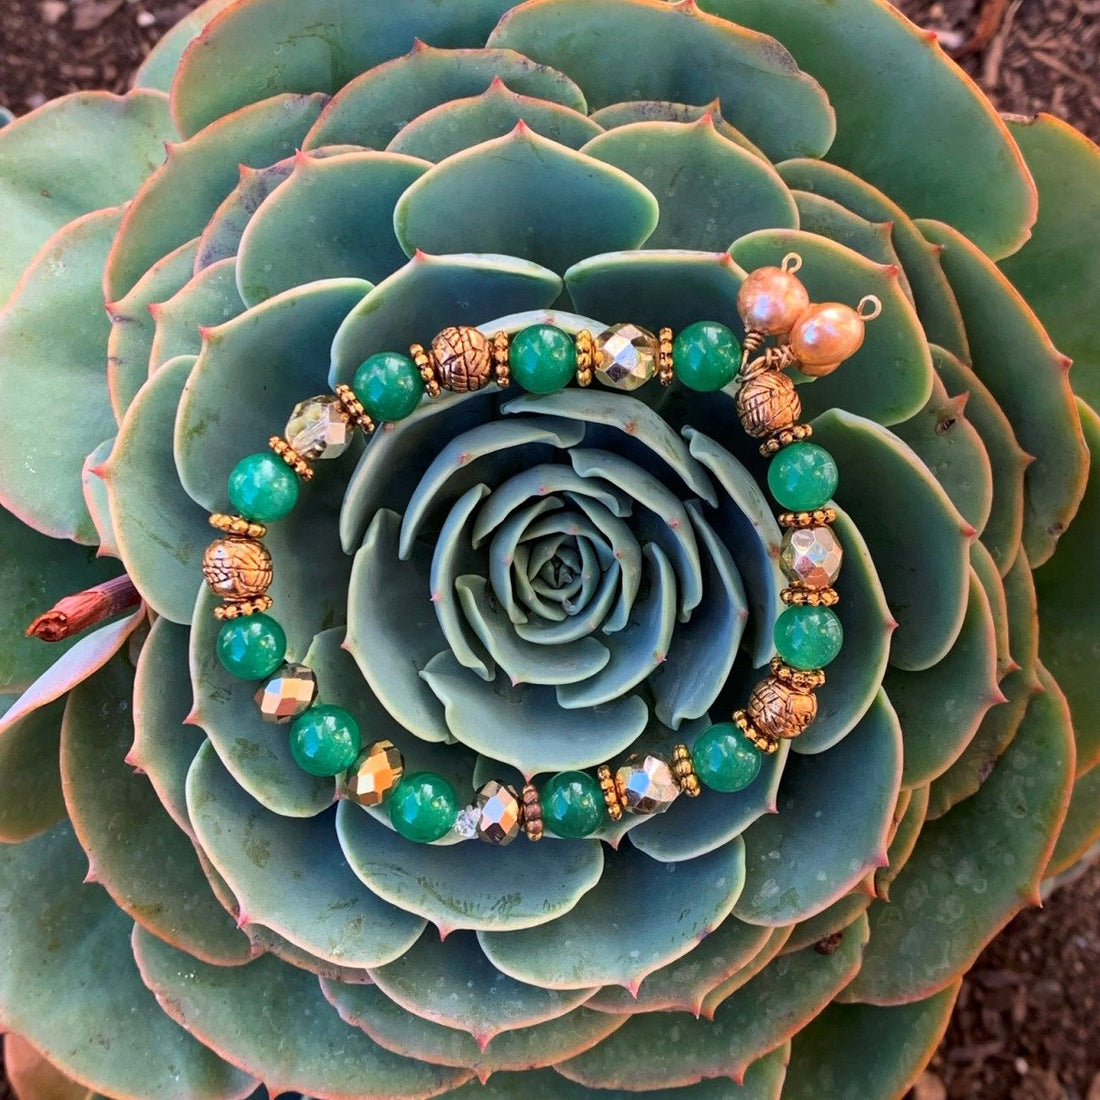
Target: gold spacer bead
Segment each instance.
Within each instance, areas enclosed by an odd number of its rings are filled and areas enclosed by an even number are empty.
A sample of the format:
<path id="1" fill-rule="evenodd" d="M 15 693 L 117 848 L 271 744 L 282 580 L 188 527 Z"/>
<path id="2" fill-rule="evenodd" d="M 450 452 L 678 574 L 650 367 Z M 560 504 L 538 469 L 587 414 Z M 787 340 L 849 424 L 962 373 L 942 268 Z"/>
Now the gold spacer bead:
<path id="1" fill-rule="evenodd" d="M 811 424 L 800 424 L 792 427 L 778 431 L 759 446 L 759 453 L 766 458 L 772 456 L 785 447 L 810 438 L 814 432 Z"/>
<path id="2" fill-rule="evenodd" d="M 208 523 L 215 528 L 228 534 L 247 537 L 253 539 L 263 539 L 267 533 L 267 527 L 263 524 L 248 520 L 242 517 L 218 513 L 209 515 Z"/>
<path id="3" fill-rule="evenodd" d="M 839 602 L 839 594 L 831 586 L 823 589 L 812 589 L 794 586 L 785 588 L 781 592 L 781 598 L 784 603 L 790 606 L 817 606 L 833 607 Z"/>
<path id="4" fill-rule="evenodd" d="M 494 379 L 499 388 L 508 388 L 511 382 L 510 359 L 510 340 L 508 334 L 503 331 L 499 331 L 492 337 L 492 355 L 494 367 Z"/>
<path id="5" fill-rule="evenodd" d="M 273 598 L 266 594 L 249 600 L 228 602 L 214 608 L 214 617 L 219 620 L 232 620 L 237 618 L 265 612 L 273 606 Z"/>
<path id="6" fill-rule="evenodd" d="M 837 514 L 835 508 L 826 507 L 809 512 L 782 512 L 777 518 L 779 525 L 785 528 L 806 528 L 834 523 Z"/>
<path id="7" fill-rule="evenodd" d="M 542 821 L 541 806 L 537 789 L 531 783 L 527 783 L 523 788 L 521 796 L 522 802 L 522 821 L 525 834 L 530 841 L 538 841 L 543 837 L 544 829 Z"/>
<path id="8" fill-rule="evenodd" d="M 673 333 L 671 328 L 666 326 L 659 329 L 658 336 L 658 377 L 661 385 L 666 386 L 670 385 L 674 379 L 673 344 Z"/>
<path id="9" fill-rule="evenodd" d="M 576 335 L 574 341 L 577 362 L 576 375 L 577 384 L 582 387 L 589 387 L 594 379 L 593 367 L 596 361 L 596 350 L 594 340 L 590 331 L 582 328 Z"/>
<path id="10" fill-rule="evenodd" d="M 672 752 L 672 771 L 681 790 L 690 797 L 697 797 L 701 792 L 701 786 L 694 767 L 691 751 L 686 744 L 680 743 L 674 746 Z"/>
<path id="11" fill-rule="evenodd" d="M 279 456 L 299 477 L 306 481 L 311 480 L 314 474 L 312 467 L 294 450 L 286 440 L 278 436 L 272 436 L 269 440 L 269 446 L 275 454 Z"/>
<path id="12" fill-rule="evenodd" d="M 351 387 L 345 384 L 338 384 L 334 390 L 340 405 L 351 421 L 360 431 L 369 436 L 375 431 L 375 424 L 371 417 L 367 414 L 364 407 L 355 395 Z"/>
<path id="13" fill-rule="evenodd" d="M 621 819 L 623 812 L 621 801 L 610 766 L 604 763 L 597 770 L 597 777 L 604 797 L 608 815 L 612 820 L 617 821 Z"/>
<path id="14" fill-rule="evenodd" d="M 423 380 L 426 392 L 429 398 L 438 398 L 441 392 L 441 388 L 437 375 L 432 357 L 421 344 L 413 343 L 409 349 L 409 353 Z"/>
<path id="15" fill-rule="evenodd" d="M 815 690 L 825 683 L 826 675 L 824 669 L 802 670 L 788 665 L 777 656 L 771 659 L 770 666 L 773 675 L 782 682 L 787 684 L 797 690 L 807 692 Z"/>
<path id="16" fill-rule="evenodd" d="M 778 748 L 779 742 L 756 730 L 749 719 L 745 711 L 740 709 L 734 712 L 732 719 L 750 742 L 761 751 L 770 754 L 775 753 Z"/>

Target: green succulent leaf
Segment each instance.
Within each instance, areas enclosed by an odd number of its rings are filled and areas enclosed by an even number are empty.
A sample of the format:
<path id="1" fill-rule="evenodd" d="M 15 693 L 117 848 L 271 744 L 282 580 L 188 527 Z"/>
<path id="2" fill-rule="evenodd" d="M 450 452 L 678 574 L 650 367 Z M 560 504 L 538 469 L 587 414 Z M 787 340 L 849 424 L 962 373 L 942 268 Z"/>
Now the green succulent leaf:
<path id="1" fill-rule="evenodd" d="M 584 93 L 570 78 L 509 49 L 440 49 L 417 39 L 410 52 L 368 69 L 343 86 L 326 108 L 306 139 L 303 147 L 310 150 L 326 144 L 348 143 L 385 150 L 406 128 L 438 108 L 448 109 L 465 98 L 476 97 L 502 82 L 514 94 L 560 105 L 580 114 L 586 111 Z"/>
<path id="2" fill-rule="evenodd" d="M 0 978 L 0 1023 L 23 1036 L 61 1071 L 88 1088 L 110 1095 L 144 1096 L 156 1100 L 175 1100 L 182 1089 L 197 1100 L 242 1100 L 251 1093 L 257 1081 L 225 1061 L 165 1015 L 140 978 L 129 944 L 132 922 L 99 886 L 82 884 L 87 859 L 66 822 L 33 839 L 17 845 L 0 845 L 0 899 L 9 945 Z M 74 990 L 95 989 L 95 1012 L 81 996 L 60 996 L 55 976 L 63 972 Z M 188 955 L 175 953 L 190 966 L 204 966 Z M 237 968 L 210 968 L 236 972 Z"/>
<path id="3" fill-rule="evenodd" d="M 469 1080 L 469 1073 L 400 1058 L 379 1047 L 362 1032 L 345 1024 L 324 998 L 314 976 L 267 955 L 244 967 L 214 967 L 196 960 L 144 932 L 138 925 L 133 932 L 134 953 L 144 981 L 154 991 L 165 1013 L 205 1043 L 220 1045 L 228 1057 L 261 1079 L 271 1095 L 298 1090 L 325 1100 L 354 1100 L 367 1090 L 380 1100 L 402 1100 L 409 1096 L 431 1096 Z M 260 1002 L 265 1005 L 265 1012 L 254 1011 Z M 285 1027 L 290 1018 L 297 1022 L 294 1028 Z"/>
<path id="4" fill-rule="evenodd" d="M 24 522 L 47 535 L 93 546 L 98 540 L 81 489 L 81 472 L 86 455 L 114 432 L 116 426 L 106 386 L 106 345 L 111 325 L 104 311 L 100 282 L 104 261 L 121 219 L 119 208 L 86 214 L 63 227 L 37 255 L 0 313 L 0 405 L 5 411 L 8 426 L 0 436 L 0 503 Z M 43 430 L 43 418 L 61 393 L 80 393 L 80 416 L 72 418 L 64 433 Z M 63 265 L 54 261 L 54 251 L 65 257 Z"/>
<path id="5" fill-rule="evenodd" d="M 961 984 L 956 982 L 926 999 L 892 1007 L 857 1004 L 831 1004 L 794 1039 L 783 1095 L 786 1100 L 813 1100 L 826 1095 L 837 1100 L 859 1100 L 871 1096 L 900 1096 L 905 1092 L 930 1058 L 946 1030 Z"/>
<path id="6" fill-rule="evenodd" d="M 855 891 L 844 895 L 819 913 L 786 929 L 774 928 L 773 933 L 785 932 L 785 939 L 778 954 L 790 954 L 818 944 L 828 947 L 832 939 L 843 933 L 855 923 L 868 909 L 873 899 L 869 893 L 865 892 L 862 883 Z"/>
<path id="7" fill-rule="evenodd" d="M 1051 557 L 1056 543 L 1081 501 L 1089 457 L 1082 438 L 1078 413 L 1067 377 L 1068 360 L 1057 352 L 1035 314 L 993 263 L 957 231 L 943 223 L 922 221 L 918 224 L 927 238 L 942 247 L 941 260 L 956 295 L 966 326 L 975 370 L 1008 417 L 1020 445 L 1035 459 L 1025 472 L 1025 504 L 1023 543 L 1034 569 Z"/>
<path id="8" fill-rule="evenodd" d="M 160 38 L 138 69 L 133 80 L 134 87 L 169 92 L 177 68 L 183 53 L 192 40 L 198 36 L 213 17 L 230 4 L 233 0 L 205 0 L 184 16 Z"/>
<path id="9" fill-rule="evenodd" d="M 829 103 L 817 82 L 798 68 L 781 43 L 709 15 L 694 3 L 662 3 L 657 0 L 536 0 L 509 10 L 489 38 L 489 45 L 513 47 L 529 57 L 575 77 L 584 87 L 590 108 L 597 109 L 628 100 L 663 99 L 692 104 L 721 100 L 727 118 L 775 160 L 793 156 L 824 154 L 834 136 L 835 122 Z M 608 64 L 605 52 L 610 42 L 630 51 L 630 65 Z"/>
<path id="10" fill-rule="evenodd" d="M 710 102 L 702 105 L 693 105 L 662 100 L 630 100 L 604 107 L 592 112 L 589 117 L 603 128 L 608 130 L 640 122 L 670 122 L 687 123 L 698 122 L 705 114 L 710 116 L 718 133 L 770 164 L 765 154 L 740 131 L 721 116 L 721 100 L 717 97 Z"/>
<path id="11" fill-rule="evenodd" d="M 995 638 L 997 676 L 998 682 L 1013 668 L 1014 662 L 1011 656 L 1008 603 L 1004 584 L 991 553 L 982 541 L 976 539 L 971 545 L 971 567 L 975 572 L 989 602 L 991 608 Z"/>
<path id="12" fill-rule="evenodd" d="M 67 816 L 59 774 L 56 764 L 60 742 L 61 722 L 65 707 L 65 696 L 46 703 L 9 722 L 0 715 L 0 843 L 15 843 L 28 839 L 54 826 Z"/>
<path id="13" fill-rule="evenodd" d="M 1024 161 L 1004 123 L 976 86 L 951 62 L 933 34 L 924 33 L 884 0 L 846 0 L 808 5 L 798 0 L 703 0 L 703 9 L 783 40 L 799 65 L 819 79 L 837 112 L 837 130 L 827 160 L 844 166 L 897 200 L 911 216 L 934 217 L 956 226 L 992 257 L 1006 256 L 1021 245 L 1035 219 L 1036 191 Z M 852 28 L 858 28 L 860 49 L 851 48 Z M 903 80 L 885 74 L 904 74 Z"/>
<path id="14" fill-rule="evenodd" d="M 660 216 L 654 195 L 625 172 L 538 135 L 521 121 L 510 134 L 458 153 L 438 163 L 408 187 L 393 209 L 394 227 L 402 247 L 411 257 L 418 249 L 437 254 L 485 251 L 518 256 L 558 272 L 593 252 L 638 248 L 652 234 Z M 446 213 L 458 207 L 465 212 L 460 220 Z"/>
<path id="15" fill-rule="evenodd" d="M 599 882 L 578 900 L 570 911 L 537 928 L 509 932 L 481 931 L 478 938 L 490 961 L 515 979 L 549 988 L 572 989 L 601 984 L 619 984 L 634 990 L 647 975 L 690 952 L 700 938 L 727 918 L 744 883 L 744 844 L 737 839 L 705 855 L 679 863 L 662 863 L 627 847 L 607 858 Z M 629 919 L 628 915 L 644 910 L 650 918 L 643 922 Z M 566 847 L 580 842 L 555 842 L 544 847 Z M 676 891 L 670 888 L 675 875 Z"/>
<path id="16" fill-rule="evenodd" d="M 658 197 L 661 216 L 646 244 L 651 249 L 693 249 L 712 252 L 724 250 L 729 241 L 758 229 L 781 227 L 798 228 L 799 216 L 791 194 L 772 166 L 719 133 L 712 116 L 706 113 L 695 123 L 643 122 L 617 127 L 591 140 L 581 152 L 627 172 Z"/>
<path id="17" fill-rule="evenodd" d="M 236 286 L 235 258 L 230 257 L 205 267 L 170 298 L 152 307 L 155 328 L 150 349 L 149 367 L 152 372 L 179 355 L 199 355 L 202 350 L 202 331 L 222 325 L 239 315 L 245 309 Z"/>
<path id="18" fill-rule="evenodd" d="M 895 810 L 895 830 L 888 849 L 888 865 L 875 870 L 873 885 L 875 896 L 885 901 L 889 901 L 889 890 L 892 883 L 911 855 L 926 820 L 930 797 L 930 786 L 920 786 L 901 793 L 908 797 L 903 810 Z M 899 797 L 899 805 L 904 801 Z"/>
<path id="19" fill-rule="evenodd" d="M 1049 864 L 1044 872 L 1048 879 L 1072 869 L 1075 864 L 1086 856 L 1100 838 L 1100 824 L 1097 820 L 1095 810 L 1100 793 L 1100 767 L 1094 766 L 1075 780 L 1067 813 L 1060 832 Z"/>
<path id="20" fill-rule="evenodd" d="M 84 1087 L 64 1074 L 34 1049 L 24 1038 L 10 1032 L 4 1039 L 3 1052 L 5 1074 L 13 1091 L 24 1100 L 100 1100 L 100 1095 Z"/>

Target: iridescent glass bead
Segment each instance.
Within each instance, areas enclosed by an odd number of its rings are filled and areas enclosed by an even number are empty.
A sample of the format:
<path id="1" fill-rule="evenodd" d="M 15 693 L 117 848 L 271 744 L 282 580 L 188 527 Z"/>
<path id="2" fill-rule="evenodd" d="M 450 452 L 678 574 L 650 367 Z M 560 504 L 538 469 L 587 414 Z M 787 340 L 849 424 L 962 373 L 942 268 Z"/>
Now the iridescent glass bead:
<path id="1" fill-rule="evenodd" d="M 288 443 L 301 457 L 308 460 L 333 459 L 342 454 L 350 444 L 354 430 L 347 414 L 336 395 L 319 395 L 300 402 L 294 407 L 284 433 Z"/>
<path id="2" fill-rule="evenodd" d="M 658 342 L 654 334 L 643 328 L 629 323 L 608 327 L 594 339 L 597 352 L 595 377 L 604 385 L 624 391 L 635 390 L 653 378 L 657 370 Z"/>
<path id="3" fill-rule="evenodd" d="M 256 694 L 255 699 L 264 721 L 281 724 L 291 721 L 310 707 L 315 700 L 318 688 L 315 675 L 309 667 L 301 664 L 287 663 L 263 684 Z"/>
<path id="4" fill-rule="evenodd" d="M 615 771 L 615 783 L 624 809 L 631 813 L 648 815 L 665 812 L 681 792 L 669 761 L 656 754 L 634 754 L 626 759 Z"/>
<path id="5" fill-rule="evenodd" d="M 384 801 L 393 791 L 402 778 L 404 770 L 404 758 L 391 741 L 383 739 L 370 744 L 360 755 L 349 772 L 345 784 L 346 795 L 349 799 L 363 806 L 375 806 Z"/>
<path id="6" fill-rule="evenodd" d="M 842 548 L 831 528 L 827 526 L 788 529 L 784 534 L 780 558 L 781 567 L 788 580 L 801 587 L 818 590 L 830 587 L 838 577 L 842 561 Z"/>
<path id="7" fill-rule="evenodd" d="M 479 813 L 477 825 L 477 835 L 481 840 L 500 846 L 508 844 L 519 835 L 521 823 L 521 805 L 516 792 L 508 785 L 492 780 L 483 785 L 478 792 L 476 802 Z"/>

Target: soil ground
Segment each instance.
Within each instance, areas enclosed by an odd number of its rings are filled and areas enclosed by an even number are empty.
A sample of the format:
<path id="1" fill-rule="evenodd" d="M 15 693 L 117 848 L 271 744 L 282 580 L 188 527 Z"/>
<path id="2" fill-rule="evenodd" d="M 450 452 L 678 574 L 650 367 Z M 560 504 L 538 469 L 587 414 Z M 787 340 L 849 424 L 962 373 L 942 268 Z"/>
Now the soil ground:
<path id="1" fill-rule="evenodd" d="M 950 1028 L 930 1067 L 912 1092 L 912 1100 L 1100 1100 L 1100 865 L 1058 892 L 1043 909 L 1021 913 L 981 956 L 964 984 Z M 899 0 L 900 8 L 924 27 L 936 30 L 943 44 L 1003 110 L 1023 114 L 1046 111 L 1065 119 L 1100 141 L 1100 0 Z M 125 89 L 131 74 L 161 34 L 194 5 L 186 0 L 0 0 L 0 103 L 19 115 L 59 94 L 83 88 Z M 1 1074 L 0 1100 L 11 1100 Z"/>

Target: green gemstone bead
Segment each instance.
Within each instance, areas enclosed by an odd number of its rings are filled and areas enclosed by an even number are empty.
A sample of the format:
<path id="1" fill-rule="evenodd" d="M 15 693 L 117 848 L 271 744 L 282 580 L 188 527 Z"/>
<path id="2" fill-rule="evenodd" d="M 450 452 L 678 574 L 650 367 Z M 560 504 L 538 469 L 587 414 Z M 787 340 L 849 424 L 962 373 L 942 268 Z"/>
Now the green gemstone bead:
<path id="1" fill-rule="evenodd" d="M 541 787 L 540 802 L 544 826 L 560 837 L 571 839 L 579 839 L 590 835 L 603 824 L 606 812 L 604 797 L 596 779 L 584 771 L 566 771 L 554 775 Z"/>
<path id="2" fill-rule="evenodd" d="M 509 364 L 513 380 L 530 393 L 549 394 L 566 387 L 575 375 L 577 364 L 574 342 L 571 336 L 555 325 L 537 324 L 520 330 L 511 340 L 509 350 Z"/>
<path id="3" fill-rule="evenodd" d="M 731 330 L 718 322 L 700 321 L 688 326 L 675 337 L 673 347 L 675 378 L 692 390 L 703 392 L 713 392 L 721 389 L 731 382 L 740 369 L 741 349 L 739 341 Z"/>
<path id="4" fill-rule="evenodd" d="M 424 393 L 424 385 L 418 370 L 412 360 L 406 356 L 395 352 L 380 352 L 370 357 L 359 366 L 353 378 L 352 390 L 368 414 L 377 422 L 394 422 L 409 416 L 418 406 Z"/>
<path id="5" fill-rule="evenodd" d="M 779 656 L 789 665 L 797 669 L 806 670 L 823 668 L 833 661 L 840 651 L 843 640 L 843 630 L 840 620 L 829 607 L 797 606 L 787 608 L 777 619 L 774 628 L 774 641 Z"/>
<path id="6" fill-rule="evenodd" d="M 389 798 L 389 809 L 391 822 L 398 833 L 410 840 L 423 843 L 432 842 L 442 837 L 454 826 L 458 812 L 458 799 L 453 787 L 445 778 L 434 773 L 423 771 L 404 776 Z"/>
<path id="7" fill-rule="evenodd" d="M 278 520 L 291 512 L 298 501 L 299 485 L 297 475 L 279 458 L 272 453 L 260 452 L 245 456 L 232 470 L 228 479 L 228 497 L 233 508 L 245 518 L 262 523 Z"/>
<path id="8" fill-rule="evenodd" d="M 768 469 L 767 478 L 770 491 L 780 505 L 793 511 L 811 511 L 822 507 L 834 496 L 839 478 L 835 459 L 823 448 L 813 443 L 799 442 L 781 449 L 772 459 Z"/>
<path id="9" fill-rule="evenodd" d="M 280 624 L 266 614 L 259 613 L 223 622 L 219 632 L 216 645 L 217 655 L 224 668 L 234 676 L 247 680 L 258 680 L 267 678 L 282 665 L 286 650 L 286 636 Z"/>
<path id="10" fill-rule="evenodd" d="M 349 712 L 339 706 L 322 704 L 310 707 L 295 719 L 290 728 L 289 739 L 291 753 L 297 763 L 304 771 L 316 776 L 334 776 L 350 768 L 358 757 L 361 747 L 361 734 L 357 722 Z"/>
<path id="11" fill-rule="evenodd" d="M 728 793 L 743 790 L 754 781 L 761 769 L 762 753 L 747 739 L 739 728 L 732 722 L 722 722 L 711 726 L 698 737 L 692 749 L 692 758 L 698 779 L 710 789 Z"/>

